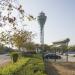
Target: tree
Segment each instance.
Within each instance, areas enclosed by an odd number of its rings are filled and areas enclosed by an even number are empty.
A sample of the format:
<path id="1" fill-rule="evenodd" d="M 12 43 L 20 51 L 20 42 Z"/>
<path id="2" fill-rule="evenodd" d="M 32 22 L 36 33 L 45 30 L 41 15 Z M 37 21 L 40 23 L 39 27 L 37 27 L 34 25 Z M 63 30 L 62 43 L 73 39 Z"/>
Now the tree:
<path id="1" fill-rule="evenodd" d="M 50 46 L 46 44 L 44 44 L 44 51 L 50 51 Z"/>
<path id="2" fill-rule="evenodd" d="M 26 42 L 25 48 L 30 51 L 35 51 L 36 49 L 36 47 L 34 43 L 32 42 L 28 42 L 27 44 Z"/>
<path id="3" fill-rule="evenodd" d="M 17 2 L 18 0 L 0 0 L 0 26 L 4 30 L 3 33 L 1 33 L 1 36 L 0 39 L 2 43 L 4 43 L 7 44 L 11 42 L 12 45 L 13 45 L 13 42 L 11 41 L 12 39 L 11 35 L 9 34 L 9 30 L 11 31 L 11 33 L 18 34 L 18 33 L 16 33 L 15 31 L 17 31 L 18 30 L 18 26 L 20 28 L 20 26 L 23 27 L 23 25 L 25 25 L 25 21 L 26 19 L 30 21 L 37 19 L 33 17 L 31 14 L 27 14 L 26 11 L 23 8 L 21 4 L 17 4 L 18 2 Z M 4 27 L 7 26 L 10 28 L 5 30 Z M 15 12 L 16 14 L 14 14 Z M 6 32 L 8 32 L 6 33 Z M 15 33 L 14 32 L 15 32 Z"/>
<path id="4" fill-rule="evenodd" d="M 0 27 L 6 26 L 5 25 L 8 25 L 14 29 L 16 28 L 17 25 L 19 25 L 19 24 L 23 24 L 24 21 L 25 21 L 25 18 L 28 19 L 29 21 L 35 20 L 35 18 L 32 15 L 28 14 L 25 11 L 23 8 L 22 5 L 19 4 L 17 4 L 18 2 L 17 2 L 18 0 L 0 0 Z M 14 14 L 14 12 L 17 13 L 17 15 L 16 14 Z M 19 15 L 17 16 L 17 15 Z"/>
<path id="5" fill-rule="evenodd" d="M 30 41 L 31 43 L 32 37 L 32 32 L 24 31 L 23 30 L 15 32 L 12 36 L 12 41 L 15 46 L 20 50 L 22 49 L 20 48 L 25 48 L 26 46 L 25 45 L 29 43 Z"/>
<path id="6" fill-rule="evenodd" d="M 3 44 L 0 44 L 0 50 L 1 52 L 4 48 Z"/>
<path id="7" fill-rule="evenodd" d="M 75 51 L 75 45 L 71 46 L 69 46 L 69 51 Z"/>
<path id="8" fill-rule="evenodd" d="M 1 32 L 0 35 L 0 43 L 6 45 L 10 45 L 8 46 L 13 45 L 11 39 L 11 35 L 9 31 L 9 33 L 7 32 Z"/>
<path id="9" fill-rule="evenodd" d="M 0 35 L 0 43 L 5 44 L 9 43 L 8 42 L 8 37 L 7 33 L 3 32 L 1 32 Z"/>
<path id="10" fill-rule="evenodd" d="M 51 45 L 43 44 L 45 45 L 35 44 L 36 49 L 39 50 L 40 48 L 40 51 L 42 46 L 43 46 L 44 52 L 50 51 L 49 52 L 53 49 L 51 49 Z"/>

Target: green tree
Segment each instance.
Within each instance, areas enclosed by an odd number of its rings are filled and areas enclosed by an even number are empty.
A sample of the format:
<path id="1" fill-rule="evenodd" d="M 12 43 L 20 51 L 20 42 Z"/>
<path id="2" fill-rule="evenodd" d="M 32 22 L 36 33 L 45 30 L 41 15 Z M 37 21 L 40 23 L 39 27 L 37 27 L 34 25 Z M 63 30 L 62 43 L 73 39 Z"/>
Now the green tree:
<path id="1" fill-rule="evenodd" d="M 9 43 L 8 42 L 8 37 L 7 33 L 3 32 L 1 32 L 0 35 L 0 43 L 5 44 Z"/>
<path id="2" fill-rule="evenodd" d="M 25 45 L 30 42 L 31 42 L 32 38 L 32 32 L 29 32 L 27 31 L 22 30 L 20 31 L 15 32 L 12 36 L 12 41 L 15 46 L 20 50 L 22 49 L 20 48 L 25 48 Z"/>
<path id="3" fill-rule="evenodd" d="M 50 46 L 46 44 L 44 44 L 44 51 L 50 51 Z"/>
<path id="4" fill-rule="evenodd" d="M 19 0 L 0 0 L 0 27 L 3 28 L 5 27 L 6 25 L 6 28 L 8 25 L 9 29 L 7 28 L 8 29 L 4 30 L 6 29 L 3 29 L 3 32 L 5 30 L 5 31 L 6 33 L 6 31 L 7 30 L 8 32 L 10 28 L 12 34 L 13 32 L 14 34 L 14 31 L 18 29 L 18 25 L 20 27 L 21 26 L 22 29 L 23 25 L 25 25 L 25 21 L 26 19 L 30 21 L 37 19 L 35 18 L 30 14 L 27 14 L 25 10 L 23 9 L 22 5 L 16 3 L 19 3 L 17 1 Z M 10 41 L 12 40 L 12 37 L 7 35 L 11 35 L 9 34 L 1 33 L 0 41 L 1 39 L 0 43 L 1 42 L 5 44 L 11 43 L 13 45 L 14 42 Z M 19 33 L 16 33 L 13 35 L 17 34 Z M 18 14 L 13 14 L 16 13 Z M 6 14 L 6 12 L 7 12 L 7 13 Z M 22 25 L 20 25 L 20 24 L 21 24 Z M 29 34 L 30 34 L 30 33 L 29 32 Z"/>
<path id="5" fill-rule="evenodd" d="M 28 42 L 27 44 L 26 42 L 25 48 L 30 51 L 35 51 L 36 49 L 36 47 L 34 43 L 32 42 Z"/>
<path id="6" fill-rule="evenodd" d="M 75 45 L 71 46 L 69 46 L 69 51 L 75 51 Z"/>
<path id="7" fill-rule="evenodd" d="M 0 53 L 4 48 L 4 47 L 1 43 L 0 46 Z"/>
<path id="8" fill-rule="evenodd" d="M 0 43 L 6 45 L 13 45 L 11 40 L 12 38 L 10 33 L 8 32 L 1 32 L 0 35 Z"/>

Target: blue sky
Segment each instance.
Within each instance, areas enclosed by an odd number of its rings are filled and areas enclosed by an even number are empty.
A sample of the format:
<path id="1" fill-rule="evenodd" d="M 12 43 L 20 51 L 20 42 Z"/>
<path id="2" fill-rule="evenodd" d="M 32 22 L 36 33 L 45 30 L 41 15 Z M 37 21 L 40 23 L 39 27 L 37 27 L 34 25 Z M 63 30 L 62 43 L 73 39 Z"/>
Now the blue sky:
<path id="1" fill-rule="evenodd" d="M 21 0 L 21 1 L 19 0 L 19 1 L 23 6 L 23 7 L 26 12 L 26 13 L 31 14 L 36 17 L 38 16 L 41 11 L 45 12 L 45 13 L 47 16 L 47 20 L 45 26 L 45 42 L 46 44 L 50 44 L 52 42 L 65 39 L 66 38 L 70 38 L 70 44 L 75 44 L 75 0 Z M 40 27 L 37 21 L 33 21 L 31 22 L 27 22 L 25 23 L 29 25 L 25 27 L 27 29 L 31 31 L 34 31 L 32 32 L 37 34 L 37 36 L 36 36 L 34 41 L 37 43 L 41 42 L 40 41 L 40 35 L 39 37 L 40 33 L 39 35 L 40 31 L 40 30 L 39 26 Z"/>

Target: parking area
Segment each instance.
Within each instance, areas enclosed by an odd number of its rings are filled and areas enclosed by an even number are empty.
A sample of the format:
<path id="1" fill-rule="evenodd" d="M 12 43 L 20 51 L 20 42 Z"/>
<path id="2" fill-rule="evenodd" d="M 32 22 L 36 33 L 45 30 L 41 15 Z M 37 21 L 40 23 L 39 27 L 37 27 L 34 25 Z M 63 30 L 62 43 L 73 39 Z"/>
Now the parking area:
<path id="1" fill-rule="evenodd" d="M 61 59 L 49 59 L 46 61 L 56 62 L 54 61 L 59 62 L 67 62 L 67 56 L 65 55 L 60 55 L 61 57 Z M 68 62 L 75 62 L 75 57 L 71 56 L 68 56 Z"/>
<path id="2" fill-rule="evenodd" d="M 68 56 L 68 61 L 69 62 L 75 62 L 75 57 L 73 56 Z M 67 57 L 67 56 L 63 55 L 61 55 L 62 59 L 60 60 L 66 61 Z"/>
<path id="3" fill-rule="evenodd" d="M 75 57 L 71 56 L 68 56 L 68 61 L 67 63 L 66 60 L 67 57 L 65 55 L 61 55 L 61 59 L 55 59 L 57 60 L 53 59 L 49 59 L 47 60 L 46 58 L 46 62 L 47 66 L 46 64 L 47 68 L 47 71 L 48 75 L 75 75 Z"/>

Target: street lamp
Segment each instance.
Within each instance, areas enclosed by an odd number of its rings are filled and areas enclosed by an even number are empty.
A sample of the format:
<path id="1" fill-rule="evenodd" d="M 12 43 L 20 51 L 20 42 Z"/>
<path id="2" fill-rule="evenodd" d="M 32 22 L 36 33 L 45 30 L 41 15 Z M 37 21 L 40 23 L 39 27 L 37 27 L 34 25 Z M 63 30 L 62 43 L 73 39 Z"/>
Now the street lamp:
<path id="1" fill-rule="evenodd" d="M 40 25 L 40 40 L 42 52 L 43 54 L 44 48 L 44 27 L 47 17 L 44 12 L 41 12 L 38 17 L 38 22 Z"/>

